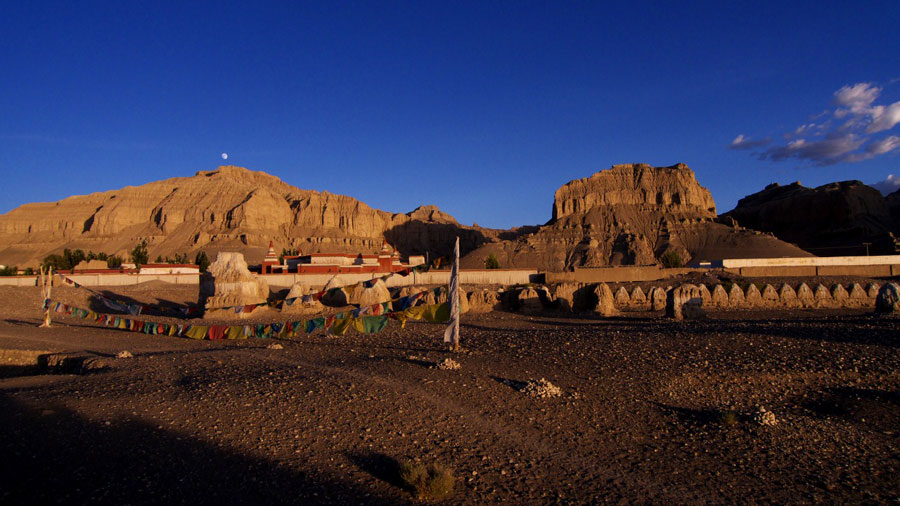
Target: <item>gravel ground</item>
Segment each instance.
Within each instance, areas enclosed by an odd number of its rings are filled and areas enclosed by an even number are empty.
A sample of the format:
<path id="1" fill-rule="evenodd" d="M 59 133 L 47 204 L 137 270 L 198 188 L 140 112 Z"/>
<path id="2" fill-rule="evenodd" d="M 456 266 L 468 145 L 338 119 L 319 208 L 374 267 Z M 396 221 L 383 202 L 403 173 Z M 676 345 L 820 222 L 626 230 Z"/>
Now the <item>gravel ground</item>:
<path id="1" fill-rule="evenodd" d="M 397 461 L 410 459 L 447 465 L 457 478 L 451 504 L 720 503 L 883 503 L 900 501 L 900 320 L 878 318 L 863 310 L 714 312 L 707 321 L 672 322 L 657 313 L 628 313 L 616 318 L 529 316 L 500 312 L 462 317 L 462 354 L 447 353 L 441 344 L 443 325 L 411 322 L 402 330 L 394 321 L 379 335 L 330 337 L 318 334 L 281 342 L 283 349 L 267 349 L 272 340 L 213 342 L 122 332 L 55 313 L 52 329 L 41 329 L 37 288 L 0 288 L 0 353 L 9 358 L 25 350 L 88 352 L 109 357 L 110 369 L 79 375 L 49 375 L 15 361 L 0 365 L 1 504 L 126 504 L 396 504 L 417 501 L 395 479 Z M 109 290 L 142 302 L 185 302 L 196 296 L 189 288 L 156 285 Z M 562 395 L 540 399 L 521 392 L 528 381 L 543 378 L 561 389 Z M 78 304 L 90 303 L 82 290 L 54 288 L 55 298 Z M 449 356 L 461 365 L 460 370 L 442 370 L 435 365 Z M 775 425 L 760 424 L 760 406 L 775 415 Z M 112 358 L 126 349 L 134 358 Z"/>

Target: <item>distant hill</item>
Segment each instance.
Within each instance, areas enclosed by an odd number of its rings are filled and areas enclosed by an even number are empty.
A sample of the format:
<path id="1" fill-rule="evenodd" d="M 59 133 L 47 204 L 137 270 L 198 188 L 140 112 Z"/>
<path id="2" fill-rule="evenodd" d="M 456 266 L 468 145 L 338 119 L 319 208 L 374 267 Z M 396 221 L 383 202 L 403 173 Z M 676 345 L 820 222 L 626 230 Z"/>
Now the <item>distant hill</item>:
<path id="1" fill-rule="evenodd" d="M 831 183 L 814 188 L 805 187 L 798 182 L 783 186 L 773 183 L 761 191 L 742 198 L 735 209 L 724 214 L 746 227 L 771 233 L 783 240 L 793 242 L 819 256 L 854 255 L 863 255 L 867 252 L 864 243 L 869 243 L 869 254 L 895 254 L 898 249 L 897 235 L 900 230 L 900 191 L 885 198 L 877 190 L 857 180 Z"/>
<path id="2" fill-rule="evenodd" d="M 489 240 L 497 231 L 460 225 L 453 217 L 432 206 L 424 206 L 405 214 L 377 210 L 351 197 L 296 188 L 271 175 L 234 166 L 221 166 L 216 170 L 199 172 L 192 177 L 181 177 L 82 196 L 73 196 L 57 202 L 26 204 L 0 217 L 0 263 L 23 266 L 36 266 L 45 255 L 59 252 L 64 248 L 124 255 L 141 240 L 148 240 L 150 259 L 187 252 L 191 259 L 199 249 L 211 254 L 224 250 L 244 252 L 251 263 L 261 260 L 270 241 L 274 241 L 277 250 L 295 248 L 305 252 L 374 252 L 380 249 L 384 238 L 404 254 L 445 255 L 451 253 L 454 238 L 460 234 L 462 251 L 467 252 Z"/>

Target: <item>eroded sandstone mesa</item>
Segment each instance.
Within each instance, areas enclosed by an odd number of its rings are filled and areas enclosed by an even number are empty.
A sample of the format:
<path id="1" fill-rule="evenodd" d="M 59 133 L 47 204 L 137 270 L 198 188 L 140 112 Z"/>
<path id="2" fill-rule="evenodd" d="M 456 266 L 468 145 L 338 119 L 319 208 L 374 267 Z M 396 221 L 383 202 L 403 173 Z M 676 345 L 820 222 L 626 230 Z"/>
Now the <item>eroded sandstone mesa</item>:
<path id="1" fill-rule="evenodd" d="M 504 266 L 540 268 L 559 271 L 579 267 L 597 267 L 611 265 L 652 265 L 669 252 L 686 264 L 693 259 L 711 260 L 725 258 L 784 256 L 809 256 L 806 252 L 769 236 L 716 222 L 716 207 L 709 191 L 698 183 L 692 170 L 685 164 L 657 168 L 646 164 L 623 164 L 598 172 L 587 178 L 572 181 L 559 188 L 555 193 L 552 218 L 546 225 L 517 239 L 486 244 L 469 255 L 463 266 L 475 267 L 478 261 L 493 253 Z"/>
<path id="2" fill-rule="evenodd" d="M 693 172 L 684 163 L 668 167 L 652 167 L 646 164 L 620 164 L 586 178 L 571 181 L 557 190 L 554 197 L 553 212 L 553 222 L 568 216 L 581 216 L 596 208 L 611 207 L 637 206 L 641 209 L 672 214 L 679 214 L 687 217 L 716 218 L 715 204 L 709 191 L 697 182 Z"/>
<path id="3" fill-rule="evenodd" d="M 64 248 L 89 250 L 124 256 L 141 240 L 147 240 L 151 257 L 168 256 L 186 252 L 192 257 L 201 248 L 211 256 L 220 251 L 241 251 L 251 263 L 261 260 L 271 240 L 280 248 L 298 249 L 305 253 L 324 251 L 354 253 L 376 251 L 385 238 L 405 255 L 429 253 L 436 257 L 451 252 L 455 238 L 459 235 L 463 254 L 488 241 L 495 231 L 461 225 L 451 216 L 432 206 L 422 206 L 409 213 L 392 213 L 374 209 L 352 197 L 296 188 L 266 173 L 233 166 L 222 166 L 212 171 L 201 171 L 190 177 L 180 177 L 88 195 L 69 197 L 58 202 L 26 204 L 0 217 L 0 259 L 4 263 L 35 266 L 47 254 L 60 252 Z"/>

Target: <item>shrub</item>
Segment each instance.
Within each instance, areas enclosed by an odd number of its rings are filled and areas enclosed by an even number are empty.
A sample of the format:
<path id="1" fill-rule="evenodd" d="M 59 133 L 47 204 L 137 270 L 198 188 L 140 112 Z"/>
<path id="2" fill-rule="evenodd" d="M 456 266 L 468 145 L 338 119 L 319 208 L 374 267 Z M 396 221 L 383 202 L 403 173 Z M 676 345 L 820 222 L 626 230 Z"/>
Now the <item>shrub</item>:
<path id="1" fill-rule="evenodd" d="M 18 271 L 18 270 L 17 266 L 6 266 L 1 269 L 0 270 L 0 276 L 13 276 L 17 275 Z"/>
<path id="2" fill-rule="evenodd" d="M 487 269 L 498 269 L 502 266 L 499 261 L 492 252 L 484 261 L 485 267 Z"/>
<path id="3" fill-rule="evenodd" d="M 56 254 L 52 254 L 45 257 L 41 263 L 45 268 L 52 267 L 55 271 L 66 270 L 72 269 L 73 266 L 66 257 Z"/>
<path id="4" fill-rule="evenodd" d="M 121 257 L 114 255 L 110 256 L 106 259 L 107 261 L 107 267 L 111 269 L 121 267 L 123 261 Z"/>
<path id="5" fill-rule="evenodd" d="M 199 266 L 200 272 L 206 272 L 210 264 L 210 260 L 204 251 L 199 251 L 196 256 L 194 263 Z"/>
<path id="6" fill-rule="evenodd" d="M 454 483 L 454 478 L 450 470 L 441 465 L 432 463 L 427 465 L 421 463 L 405 462 L 400 465 L 399 474 L 402 485 L 416 495 L 419 499 L 436 500 L 448 496 L 452 491 Z"/>
<path id="7" fill-rule="evenodd" d="M 24 270 L 24 275 L 34 275 L 35 273 L 33 268 L 29 267 Z"/>
<path id="8" fill-rule="evenodd" d="M 683 266 L 683 262 L 681 257 L 675 250 L 671 250 L 666 252 L 660 257 L 660 261 L 665 268 L 679 268 Z"/>
<path id="9" fill-rule="evenodd" d="M 140 267 L 140 265 L 148 264 L 149 258 L 149 254 L 147 248 L 147 240 L 143 240 L 136 245 L 134 249 L 130 252 L 130 256 L 132 261 L 136 267 Z"/>

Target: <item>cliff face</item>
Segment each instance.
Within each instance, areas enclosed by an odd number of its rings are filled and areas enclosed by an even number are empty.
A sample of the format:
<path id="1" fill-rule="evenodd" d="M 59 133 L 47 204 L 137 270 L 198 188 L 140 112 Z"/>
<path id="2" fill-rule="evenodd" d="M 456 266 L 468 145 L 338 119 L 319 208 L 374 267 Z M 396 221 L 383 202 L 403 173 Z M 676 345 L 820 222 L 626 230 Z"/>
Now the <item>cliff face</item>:
<path id="1" fill-rule="evenodd" d="M 653 213 L 679 214 L 687 217 L 712 218 L 716 216 L 715 205 L 710 192 L 696 181 L 694 174 L 684 163 L 669 167 L 652 167 L 646 164 L 623 164 L 582 179 L 571 181 L 557 190 L 554 198 L 553 221 L 574 215 L 583 215 L 596 208 L 601 207 L 622 209 L 627 206 L 635 206 L 641 210 Z"/>
<path id="2" fill-rule="evenodd" d="M 468 256 L 463 265 L 473 268 L 493 253 L 505 267 L 536 267 L 551 270 L 563 270 L 575 267 L 596 267 L 612 265 L 655 265 L 661 256 L 670 251 L 677 253 L 683 261 L 760 256 L 809 256 L 806 252 L 769 236 L 716 223 L 715 204 L 708 190 L 700 186 L 691 170 L 683 164 L 666 167 L 653 167 L 646 164 L 617 165 L 586 178 L 569 182 L 556 191 L 553 206 L 553 219 L 535 232 L 513 240 L 486 244 Z"/>
<path id="3" fill-rule="evenodd" d="M 34 265 L 47 254 L 70 248 L 124 255 L 141 239 L 148 240 L 151 258 L 201 250 L 213 253 L 223 250 L 243 251 L 251 262 L 261 260 L 269 241 L 274 241 L 277 248 L 298 248 L 304 252 L 332 251 L 339 252 L 377 251 L 384 237 L 404 254 L 448 254 L 456 235 L 460 234 L 462 250 L 468 251 L 487 241 L 490 233 L 479 228 L 461 226 L 449 215 L 432 206 L 420 208 L 408 214 L 392 213 L 374 209 L 350 197 L 295 188 L 270 175 L 232 166 L 223 166 L 213 171 L 202 171 L 191 177 L 176 178 L 123 189 L 68 198 L 58 202 L 24 205 L 0 217 L 0 260 L 7 264 Z"/>
<path id="4" fill-rule="evenodd" d="M 882 196 L 877 190 L 858 181 L 843 181 L 812 188 L 803 187 L 799 182 L 784 186 L 772 184 L 761 191 L 741 199 L 736 208 L 724 215 L 737 220 L 740 225 L 771 233 L 783 240 L 794 242 L 818 255 L 860 255 L 866 252 L 863 243 L 870 243 L 870 254 L 891 254 L 896 252 L 897 246 L 894 236 L 897 231 L 896 218 L 891 216 L 890 201 Z"/>

